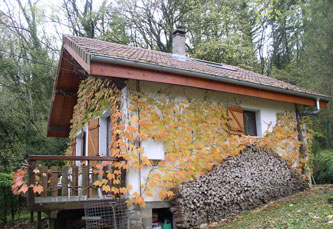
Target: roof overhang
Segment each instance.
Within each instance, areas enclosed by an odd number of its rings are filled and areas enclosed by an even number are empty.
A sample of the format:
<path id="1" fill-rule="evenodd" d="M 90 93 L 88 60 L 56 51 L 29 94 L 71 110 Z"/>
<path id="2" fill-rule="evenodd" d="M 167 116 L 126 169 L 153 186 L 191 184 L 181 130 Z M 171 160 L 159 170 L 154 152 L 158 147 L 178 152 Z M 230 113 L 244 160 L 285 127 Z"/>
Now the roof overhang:
<path id="1" fill-rule="evenodd" d="M 70 121 L 72 118 L 73 110 L 74 106 L 77 102 L 77 97 L 76 97 L 80 82 L 80 78 L 79 71 L 82 71 L 82 69 L 68 51 L 63 47 L 62 50 L 57 72 L 57 77 L 54 85 L 53 92 L 52 100 L 48 123 L 47 132 L 47 137 L 63 137 L 65 138 L 69 136 L 70 128 Z"/>
<path id="2" fill-rule="evenodd" d="M 68 137 L 70 130 L 70 120 L 72 119 L 73 109 L 77 101 L 76 95 L 80 84 L 80 75 L 84 74 L 89 76 L 91 75 L 109 77 L 120 79 L 132 79 L 193 87 L 236 94 L 250 96 L 254 97 L 315 107 L 319 98 L 321 108 L 327 108 L 327 105 L 331 98 L 317 95 L 288 90 L 281 88 L 263 85 L 255 83 L 222 77 L 190 71 L 172 68 L 151 64 L 134 61 L 115 58 L 88 54 L 80 49 L 78 46 L 69 40 L 64 40 L 64 42 L 58 68 L 57 77 L 54 85 L 53 94 L 53 98 L 49 118 L 47 133 L 47 137 Z"/>

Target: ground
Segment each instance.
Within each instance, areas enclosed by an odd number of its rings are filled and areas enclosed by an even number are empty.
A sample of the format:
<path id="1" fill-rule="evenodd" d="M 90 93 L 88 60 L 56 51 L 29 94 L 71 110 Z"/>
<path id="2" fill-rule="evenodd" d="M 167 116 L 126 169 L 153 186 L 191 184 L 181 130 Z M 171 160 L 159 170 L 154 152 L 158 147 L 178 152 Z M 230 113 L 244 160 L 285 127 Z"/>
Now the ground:
<path id="1" fill-rule="evenodd" d="M 218 224 L 211 225 L 212 228 L 288 228 L 333 228 L 333 185 L 320 185 L 295 195 L 272 202 L 258 209 L 246 212 L 244 212 L 232 219 L 223 221 Z"/>
<path id="2" fill-rule="evenodd" d="M 333 185 L 319 185 L 298 194 L 272 202 L 260 208 L 248 212 L 244 212 L 234 218 L 210 225 L 211 228 L 221 229 L 226 228 L 282 228 L 333 228 Z M 35 223 L 29 223 L 29 219 L 24 219 L 10 224 L 5 227 L 0 227 L 1 228 L 29 229 L 36 228 Z"/>

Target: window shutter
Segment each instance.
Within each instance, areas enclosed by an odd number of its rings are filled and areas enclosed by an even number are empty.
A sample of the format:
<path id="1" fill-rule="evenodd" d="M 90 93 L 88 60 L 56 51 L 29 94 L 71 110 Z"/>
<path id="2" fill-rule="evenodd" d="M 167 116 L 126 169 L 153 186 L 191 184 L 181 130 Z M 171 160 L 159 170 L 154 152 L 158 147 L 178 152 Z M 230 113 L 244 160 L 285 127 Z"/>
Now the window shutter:
<path id="1" fill-rule="evenodd" d="M 89 120 L 88 127 L 88 156 L 99 156 L 99 120 L 98 118 L 90 121 Z"/>
<path id="2" fill-rule="evenodd" d="M 243 115 L 243 110 L 241 107 L 235 106 L 229 104 L 228 107 L 229 128 L 230 135 L 231 134 L 235 134 L 240 135 L 245 133 Z"/>
<path id="3" fill-rule="evenodd" d="M 76 156 L 76 140 L 75 136 L 72 140 L 72 145 L 71 143 L 72 151 L 72 156 Z"/>
<path id="4" fill-rule="evenodd" d="M 75 136 L 72 140 L 72 145 L 71 143 L 72 149 L 72 156 L 76 156 L 76 138 Z M 73 167 L 75 165 L 75 161 L 72 161 L 71 164 Z"/>

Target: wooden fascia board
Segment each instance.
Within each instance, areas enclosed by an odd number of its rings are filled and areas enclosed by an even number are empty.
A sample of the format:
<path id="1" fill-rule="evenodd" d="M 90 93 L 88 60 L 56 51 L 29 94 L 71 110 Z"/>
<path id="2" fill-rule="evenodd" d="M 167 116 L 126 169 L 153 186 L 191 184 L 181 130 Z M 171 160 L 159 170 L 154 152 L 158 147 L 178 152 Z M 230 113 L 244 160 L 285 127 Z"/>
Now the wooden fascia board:
<path id="1" fill-rule="evenodd" d="M 47 132 L 47 136 L 49 136 L 49 129 L 52 115 L 54 108 L 54 102 L 56 95 L 56 91 L 57 85 L 59 78 L 60 73 L 63 61 L 64 51 L 64 47 L 62 47 L 60 57 L 58 66 L 56 75 L 56 79 L 54 83 L 52 95 L 51 107 L 50 108 L 48 119 Z"/>
<path id="2" fill-rule="evenodd" d="M 192 87 L 236 94 L 249 96 L 266 99 L 310 106 L 316 106 L 316 101 L 310 98 L 298 96 L 271 91 L 238 85 L 217 81 L 181 75 L 165 72 L 160 72 L 147 69 L 140 69 L 126 66 L 114 65 L 109 63 L 91 62 L 90 70 L 92 75 L 106 76 L 120 78 L 131 79 L 162 83 Z M 327 101 L 320 101 L 320 106 L 323 108 L 327 108 Z"/>
<path id="3" fill-rule="evenodd" d="M 63 46 L 70 54 L 81 67 L 89 74 L 90 72 L 90 65 L 83 60 L 77 53 L 77 52 L 70 47 L 70 46 L 65 43 L 64 45 L 63 43 Z"/>

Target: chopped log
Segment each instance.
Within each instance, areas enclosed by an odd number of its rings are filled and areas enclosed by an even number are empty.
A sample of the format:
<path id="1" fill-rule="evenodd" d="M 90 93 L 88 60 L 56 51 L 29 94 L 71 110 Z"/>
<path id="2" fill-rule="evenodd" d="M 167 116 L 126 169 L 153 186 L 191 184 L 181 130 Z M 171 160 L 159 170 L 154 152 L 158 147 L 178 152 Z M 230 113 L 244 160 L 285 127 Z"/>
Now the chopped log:
<path id="1" fill-rule="evenodd" d="M 254 146 L 249 146 L 239 155 L 233 157 L 219 165 L 202 177 L 200 177 L 194 181 L 179 186 L 175 193 L 175 198 L 171 202 L 173 206 L 170 209 L 174 216 L 174 221 L 178 228 L 198 228 L 201 224 L 213 222 L 239 214 L 242 211 L 247 211 L 274 200 L 302 191 L 308 187 L 308 182 L 301 178 L 301 174 L 288 166 L 287 162 L 276 153 L 271 150 L 263 148 L 258 148 Z"/>

